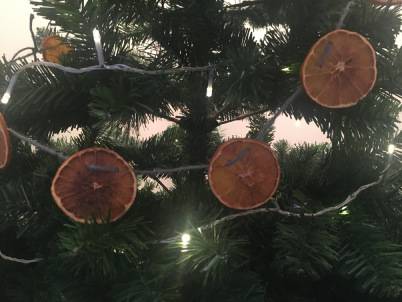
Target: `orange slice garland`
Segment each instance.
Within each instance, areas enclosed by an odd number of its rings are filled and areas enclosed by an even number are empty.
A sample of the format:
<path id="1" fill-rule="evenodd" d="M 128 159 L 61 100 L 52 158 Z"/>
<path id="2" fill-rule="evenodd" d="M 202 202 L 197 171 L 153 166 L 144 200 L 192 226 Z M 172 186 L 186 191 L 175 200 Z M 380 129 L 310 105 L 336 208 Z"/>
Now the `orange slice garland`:
<path id="1" fill-rule="evenodd" d="M 0 113 L 0 169 L 4 168 L 9 164 L 11 156 L 11 142 L 7 126 L 4 119 L 2 115 Z"/>
<path id="2" fill-rule="evenodd" d="M 304 89 L 311 99 L 324 107 L 335 108 L 339 108 L 353 106 L 371 90 L 376 80 L 377 73 L 375 52 L 369 42 L 359 34 L 345 30 L 337 30 L 327 34 L 317 41 L 310 50 L 300 70 L 301 81 Z M 332 43 L 332 47 L 321 68 L 318 66 L 320 61 L 324 54 L 324 50 L 329 43 Z"/>
<path id="3" fill-rule="evenodd" d="M 70 45 L 64 44 L 60 44 L 62 43 L 62 39 L 61 38 L 54 35 L 50 35 L 45 38 L 42 43 L 41 48 L 49 48 L 47 49 L 42 51 L 43 60 L 49 62 L 60 64 L 60 62 L 58 58 L 61 54 L 66 53 L 73 50 L 73 49 Z"/>
<path id="4" fill-rule="evenodd" d="M 114 221 L 121 217 L 131 206 L 135 198 L 137 190 L 137 181 L 134 172 L 126 161 L 114 151 L 102 148 L 90 148 L 78 152 L 69 157 L 59 168 L 53 180 L 51 191 L 53 197 L 56 203 L 65 214 L 74 220 L 79 222 L 84 223 L 86 219 L 91 218 L 91 213 L 94 214 L 98 223 L 102 221 L 98 208 L 105 217 L 110 209 L 110 221 Z M 115 173 L 101 171 L 90 171 L 86 169 L 86 165 L 96 165 L 104 167 L 117 167 L 119 172 Z"/>
<path id="5" fill-rule="evenodd" d="M 368 3 L 382 5 L 388 5 L 388 0 L 367 0 Z M 402 0 L 391 0 L 390 5 L 397 5 L 402 4 Z"/>
<path id="6" fill-rule="evenodd" d="M 263 142 L 254 139 L 246 138 L 236 138 L 223 143 L 218 149 L 210 161 L 208 175 L 210 187 L 215 196 L 225 205 L 231 208 L 244 210 L 254 208 L 260 206 L 268 201 L 272 196 L 276 190 L 279 183 L 280 174 L 280 170 L 277 158 L 275 154 L 270 147 Z M 235 159 L 239 159 L 234 163 Z"/>

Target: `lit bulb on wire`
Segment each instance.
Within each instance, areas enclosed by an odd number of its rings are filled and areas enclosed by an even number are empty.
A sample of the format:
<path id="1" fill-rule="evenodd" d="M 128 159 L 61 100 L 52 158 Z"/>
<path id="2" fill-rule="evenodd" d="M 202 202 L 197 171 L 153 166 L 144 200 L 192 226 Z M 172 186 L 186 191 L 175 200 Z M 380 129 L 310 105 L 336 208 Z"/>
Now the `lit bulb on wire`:
<path id="1" fill-rule="evenodd" d="M 182 237 L 182 242 L 183 246 L 187 246 L 190 240 L 190 235 L 188 234 L 183 234 Z"/>
<path id="2" fill-rule="evenodd" d="M 10 98 L 10 94 L 9 93 L 5 93 L 3 96 L 2 101 L 1 99 L 1 103 L 6 104 L 7 104 Z"/>
<path id="3" fill-rule="evenodd" d="M 95 29 L 93 31 L 93 35 L 95 43 L 99 43 L 101 42 L 101 38 L 100 35 L 99 30 Z"/>
<path id="4" fill-rule="evenodd" d="M 11 79 L 8 86 L 6 91 L 2 98 L 1 102 L 4 104 L 7 104 L 10 98 L 14 85 L 15 85 L 18 78 L 18 71 Z"/>
<path id="5" fill-rule="evenodd" d="M 102 47 L 101 42 L 101 37 L 99 31 L 100 30 L 94 29 L 93 32 L 93 36 L 98 57 L 99 65 L 102 66 L 104 65 L 104 60 Z"/>
<path id="6" fill-rule="evenodd" d="M 215 70 L 211 69 L 209 72 L 209 76 L 207 90 L 206 95 L 207 97 L 211 97 L 212 96 L 212 92 L 213 76 L 213 71 Z"/>
<path id="7" fill-rule="evenodd" d="M 186 248 L 190 240 L 190 235 L 188 234 L 183 234 L 182 237 L 182 244 L 183 248 Z M 181 252 L 187 252 L 188 250 L 186 249 L 182 249 Z"/>

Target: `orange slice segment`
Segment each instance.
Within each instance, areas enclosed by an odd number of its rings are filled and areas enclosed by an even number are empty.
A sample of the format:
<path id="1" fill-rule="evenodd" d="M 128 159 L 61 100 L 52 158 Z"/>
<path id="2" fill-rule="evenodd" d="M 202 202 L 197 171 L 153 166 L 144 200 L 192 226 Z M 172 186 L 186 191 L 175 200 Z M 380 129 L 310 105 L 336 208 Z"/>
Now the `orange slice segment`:
<path id="1" fill-rule="evenodd" d="M 324 107 L 335 108 L 339 108 L 353 106 L 371 90 L 376 80 L 377 73 L 375 51 L 367 40 L 359 34 L 345 30 L 337 30 L 329 33 L 316 42 L 310 50 L 300 70 L 301 81 L 305 91 L 313 100 Z M 332 48 L 324 62 L 321 68 L 318 66 L 320 61 L 323 56 L 325 47 L 332 42 Z"/>
<path id="2" fill-rule="evenodd" d="M 272 196 L 276 190 L 279 182 L 280 174 L 280 170 L 277 158 L 275 154 L 269 146 L 262 142 L 254 139 L 244 138 L 236 138 L 223 143 L 218 149 L 210 161 L 208 175 L 210 187 L 215 196 L 225 205 L 231 208 L 244 210 L 254 208 L 260 206 L 268 201 Z M 237 158 L 238 159 L 234 164 L 233 161 Z"/>
<path id="3" fill-rule="evenodd" d="M 367 0 L 368 3 L 382 5 L 386 5 L 388 4 L 388 0 Z M 402 0 L 391 0 L 390 5 L 395 5 L 402 4 Z"/>
<path id="4" fill-rule="evenodd" d="M 11 156 L 11 142 L 7 126 L 4 119 L 2 115 L 0 113 L 0 169 L 4 168 L 9 164 Z"/>
<path id="5" fill-rule="evenodd" d="M 53 180 L 51 191 L 53 197 L 56 203 L 65 214 L 74 220 L 79 222 L 84 223 L 86 219 L 91 218 L 91 212 L 94 214 L 98 223 L 102 221 L 98 208 L 105 216 L 110 209 L 110 221 L 114 221 L 121 217 L 131 206 L 135 198 L 137 190 L 137 181 L 134 172 L 126 161 L 114 151 L 102 148 L 90 148 L 78 152 L 69 157 L 59 168 Z M 86 169 L 86 165 L 95 165 L 105 167 L 117 167 L 119 172 L 115 173 L 100 171 L 90 171 Z"/>
<path id="6" fill-rule="evenodd" d="M 50 35 L 45 38 L 42 43 L 41 48 L 49 48 L 47 49 L 42 51 L 43 60 L 49 62 L 60 64 L 60 62 L 58 59 L 59 56 L 73 50 L 73 49 L 70 45 L 62 44 L 61 45 L 62 41 L 61 38 L 54 35 Z"/>

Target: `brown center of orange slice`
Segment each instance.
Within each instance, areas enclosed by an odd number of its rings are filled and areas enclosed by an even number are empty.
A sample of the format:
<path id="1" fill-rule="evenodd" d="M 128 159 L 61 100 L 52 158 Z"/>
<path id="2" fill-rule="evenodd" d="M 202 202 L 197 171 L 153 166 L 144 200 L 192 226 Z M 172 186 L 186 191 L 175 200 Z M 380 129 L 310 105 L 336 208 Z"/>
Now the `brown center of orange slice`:
<path id="1" fill-rule="evenodd" d="M 9 164 L 11 156 L 11 142 L 7 126 L 4 119 L 2 115 L 0 113 L 0 169 L 4 168 Z"/>
<path id="2" fill-rule="evenodd" d="M 135 198 L 137 189 L 137 181 L 134 173 L 129 164 L 120 156 L 115 152 L 111 150 L 100 148 L 90 148 L 78 152 L 68 158 L 59 168 L 53 180 L 51 191 L 55 201 L 65 214 L 74 220 L 80 222 L 85 222 L 85 219 L 91 218 L 91 212 L 95 215 L 97 222 L 101 222 L 102 215 L 105 217 L 110 209 L 110 221 L 114 221 L 121 217 L 129 208 L 132 204 Z M 87 170 L 86 165 L 94 165 L 104 167 L 117 167 L 118 173 L 113 173 L 105 171 Z"/>
<path id="3" fill-rule="evenodd" d="M 337 30 L 329 33 L 316 42 L 310 50 L 304 62 L 300 71 L 301 81 L 304 89 L 311 99 L 323 106 L 331 108 L 335 108 L 348 107 L 354 105 L 368 93 L 374 85 L 377 73 L 375 52 L 369 42 L 359 34 L 345 30 Z M 321 67 L 320 62 L 328 45 L 330 45 L 329 52 Z"/>
<path id="4" fill-rule="evenodd" d="M 225 205 L 231 208 L 245 210 L 257 207 L 267 202 L 272 196 L 276 190 L 279 182 L 280 171 L 276 155 L 269 146 L 262 142 L 254 139 L 244 138 L 236 138 L 223 143 L 217 150 L 211 160 L 209 165 L 208 178 L 211 189 L 215 196 Z"/>

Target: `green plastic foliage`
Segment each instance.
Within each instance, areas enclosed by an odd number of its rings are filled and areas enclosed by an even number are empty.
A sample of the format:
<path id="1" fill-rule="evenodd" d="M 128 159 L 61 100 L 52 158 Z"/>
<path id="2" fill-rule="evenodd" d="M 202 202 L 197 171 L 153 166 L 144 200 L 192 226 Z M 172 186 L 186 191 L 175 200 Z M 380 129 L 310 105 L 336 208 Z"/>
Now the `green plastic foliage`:
<path id="1" fill-rule="evenodd" d="M 245 259 L 246 255 L 240 248 L 240 246 L 245 244 L 245 241 L 240 239 L 236 240 L 232 239 L 234 235 L 229 233 L 230 227 L 221 228 L 223 227 L 215 227 L 210 230 L 198 230 L 192 234 L 189 244 L 181 243 L 183 256 L 179 263 L 183 262 L 186 264 L 183 269 L 187 272 L 197 271 L 200 274 L 204 276 L 204 286 L 210 276 L 213 280 L 218 279 L 222 281 L 229 268 L 235 263 L 239 266 Z"/>
<path id="2" fill-rule="evenodd" d="M 66 224 L 66 231 L 60 232 L 58 236 L 60 240 L 59 249 L 58 265 L 63 270 L 70 271 L 77 274 L 82 270 L 87 270 L 91 271 L 94 277 L 102 275 L 113 277 L 120 273 L 124 267 L 138 263 L 138 253 L 146 249 L 143 232 L 139 226 L 141 219 L 139 218 L 130 217 L 130 220 L 126 220 L 119 224 L 106 223 L 108 218 L 104 218 L 104 222 L 99 224 L 94 222 L 87 224 L 76 223 L 72 224 Z"/>
<path id="3" fill-rule="evenodd" d="M 308 278 L 315 280 L 319 279 L 332 270 L 334 265 L 338 259 L 337 249 L 339 240 L 337 236 L 335 227 L 330 220 L 326 219 L 319 221 L 321 219 L 317 218 L 313 221 L 309 221 L 304 219 L 293 220 L 286 223 L 278 223 L 273 247 L 277 249 L 276 257 L 277 265 L 281 267 L 288 275 L 298 279 Z"/>
<path id="4" fill-rule="evenodd" d="M 268 122 L 269 120 L 263 115 L 254 115 L 249 118 L 249 126 L 246 126 L 250 129 L 246 136 L 246 137 L 251 138 L 256 138 L 259 132 Z M 275 127 L 271 127 L 264 135 L 263 139 L 261 140 L 265 142 L 265 143 L 270 145 L 273 141 L 274 139 Z"/>
<path id="5" fill-rule="evenodd" d="M 209 188 L 205 170 L 156 175 L 170 187 L 161 191 L 151 178 L 141 176 L 135 202 L 122 218 L 114 222 L 79 224 L 71 221 L 56 205 L 49 188 L 60 164 L 59 160 L 12 139 L 12 158 L 10 166 L 0 172 L 0 250 L 6 255 L 23 259 L 44 258 L 40 262 L 27 265 L 0 259 L 0 301 L 116 302 L 181 301 L 185 302 L 339 301 L 386 302 L 401 298 L 402 188 L 402 135 L 395 132 L 400 111 L 402 51 L 394 45 L 401 23 L 400 7 L 380 7 L 358 0 L 346 19 L 342 28 L 358 32 L 367 38 L 376 51 L 378 76 L 373 90 L 354 107 L 341 109 L 323 108 L 303 94 L 284 111 L 285 115 L 317 125 L 330 140 L 330 144 L 299 144 L 293 147 L 285 141 L 275 141 L 272 127 L 263 140 L 272 145 L 280 163 L 281 177 L 277 192 L 264 207 L 273 207 L 275 200 L 283 210 L 299 214 L 301 218 L 289 217 L 275 213 L 262 213 L 240 217 L 212 226 L 213 222 L 226 216 L 241 213 L 221 205 Z M 206 165 L 226 136 L 218 127 L 218 121 L 257 111 L 268 114 L 249 117 L 249 137 L 253 137 L 300 84 L 299 70 L 311 46 L 321 37 L 335 28 L 340 13 L 350 0 L 253 0 L 232 5 L 220 0 L 42 0 L 31 1 L 36 13 L 52 22 L 48 31 L 39 31 L 37 37 L 58 31 L 75 49 L 61 59 L 62 65 L 79 68 L 97 65 L 98 61 L 92 34 L 94 28 L 99 28 L 106 65 L 123 64 L 143 70 L 163 70 L 182 67 L 213 66 L 213 96 L 205 97 L 209 71 L 154 75 L 105 70 L 73 75 L 47 66 L 28 69 L 21 74 L 8 104 L 0 107 L 8 126 L 67 155 L 93 146 L 115 150 L 136 170 L 168 169 L 189 165 Z M 363 192 L 346 208 L 318 217 L 306 217 L 304 213 L 312 213 L 338 205 L 361 186 L 378 180 L 387 164 L 391 164 L 381 183 Z M 142 126 L 149 126 L 160 117 L 177 115 L 181 122 L 147 138 L 138 138 Z M 10 77 L 29 60 L 8 61 L 1 60 L 0 95 L 5 92 Z M 80 129 L 76 137 L 53 140 L 52 134 Z M 160 242 L 187 231 L 191 237 L 187 245 L 183 245 L 180 236 L 168 243 Z M 255 39 L 251 28 L 267 29 L 261 40 Z M 396 148 L 392 157 L 386 151 L 391 142 Z M 211 117 L 220 112 L 217 120 Z"/>
<path id="6" fill-rule="evenodd" d="M 247 242 L 238 235 L 236 230 L 235 225 L 219 225 L 219 226 L 203 229 L 194 229 L 190 234 L 190 240 L 187 242 L 182 242 L 171 244 L 174 249 L 178 249 L 181 253 L 180 260 L 178 261 L 179 269 L 185 277 L 189 279 L 183 287 L 184 294 L 189 294 L 194 291 L 192 301 L 207 299 L 209 301 L 261 301 L 263 290 L 257 283 L 256 276 L 253 272 L 247 270 L 247 254 L 244 248 Z M 247 282 L 248 286 L 241 286 L 242 282 Z M 198 287 L 202 284 L 202 288 L 195 288 L 194 286 Z"/>
<path id="7" fill-rule="evenodd" d="M 341 249 L 339 253 L 341 262 L 340 263 L 339 271 L 343 276 L 356 281 L 355 286 L 359 291 L 372 293 L 380 297 L 395 297 L 400 295 L 402 282 L 402 269 L 400 265 L 402 258 L 401 246 L 393 243 L 385 238 L 380 227 L 375 223 L 371 223 L 366 219 L 360 219 L 360 221 L 347 222 L 344 227 L 343 232 Z"/>

